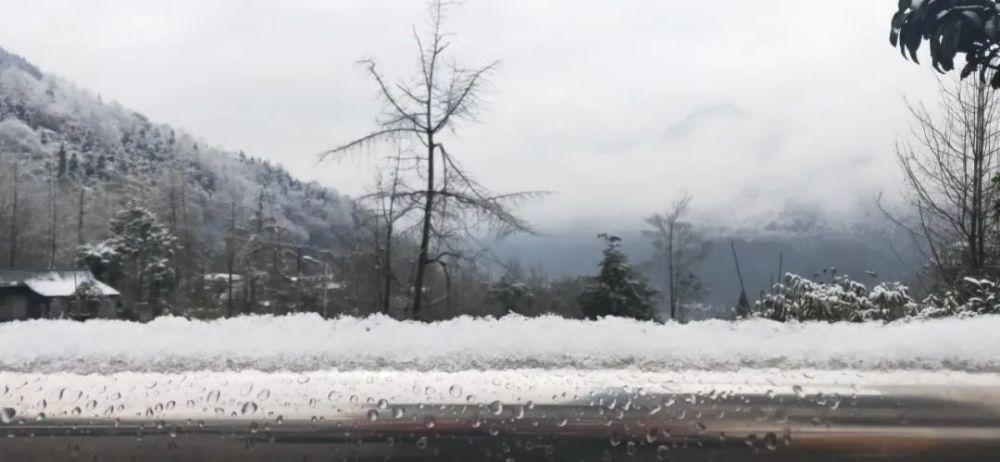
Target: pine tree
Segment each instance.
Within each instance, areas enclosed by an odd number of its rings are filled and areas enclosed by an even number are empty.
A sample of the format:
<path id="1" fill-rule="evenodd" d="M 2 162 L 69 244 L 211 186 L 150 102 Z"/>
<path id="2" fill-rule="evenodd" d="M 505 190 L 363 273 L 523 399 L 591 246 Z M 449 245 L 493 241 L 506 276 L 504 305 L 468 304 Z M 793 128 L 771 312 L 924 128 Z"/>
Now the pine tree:
<path id="1" fill-rule="evenodd" d="M 621 238 L 601 233 L 598 237 L 604 240 L 606 245 L 600 265 L 600 271 L 598 275 L 586 278 L 586 284 L 578 299 L 585 316 L 590 319 L 595 319 L 608 316 L 633 318 L 641 320 L 655 320 L 655 298 L 657 294 L 643 275 L 639 273 L 630 265 L 626 256 L 621 250 Z"/>
<path id="2" fill-rule="evenodd" d="M 118 211 L 111 221 L 111 237 L 101 242 L 83 246 L 78 257 L 79 262 L 88 266 L 96 275 L 108 277 L 107 282 L 114 284 L 119 277 L 124 277 L 122 283 L 127 283 L 135 300 L 155 300 L 161 297 L 166 289 L 172 284 L 174 273 L 169 263 L 175 251 L 176 239 L 151 211 L 130 201 L 124 208 Z"/>

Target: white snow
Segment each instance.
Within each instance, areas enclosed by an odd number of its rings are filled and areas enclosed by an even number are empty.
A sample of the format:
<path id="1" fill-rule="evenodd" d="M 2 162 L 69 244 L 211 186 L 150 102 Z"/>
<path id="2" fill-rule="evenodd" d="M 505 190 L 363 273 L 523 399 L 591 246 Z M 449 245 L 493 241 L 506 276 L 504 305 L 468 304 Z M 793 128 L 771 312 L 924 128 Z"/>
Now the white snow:
<path id="1" fill-rule="evenodd" d="M 238 282 L 242 280 L 242 276 L 237 274 L 217 273 L 210 273 L 203 276 L 204 280 L 208 282 L 227 282 L 231 278 L 233 282 Z"/>
<path id="2" fill-rule="evenodd" d="M 742 368 L 795 368 L 876 370 L 897 369 L 1000 372 L 1000 316 L 866 324 L 782 323 L 760 320 L 737 322 L 711 321 L 687 324 L 660 325 L 616 318 L 589 322 L 550 317 L 535 318 L 509 317 L 500 320 L 463 318 L 432 324 L 396 321 L 385 317 L 324 320 L 314 314 L 283 317 L 255 316 L 213 321 L 193 321 L 180 318 L 160 318 L 146 324 L 103 320 L 80 322 L 57 320 L 19 321 L 0 325 L 0 372 L 65 372 L 82 373 L 253 370 L 267 371 L 362 370 L 442 370 L 549 368 L 606 369 L 634 368 L 649 371 L 703 370 L 734 370 Z"/>
<path id="3" fill-rule="evenodd" d="M 52 271 L 25 280 L 24 284 L 37 294 L 48 297 L 67 297 L 75 295 L 81 286 L 89 286 L 88 290 L 96 295 L 105 296 L 118 296 L 119 292 L 107 285 L 100 282 L 88 271 Z"/>

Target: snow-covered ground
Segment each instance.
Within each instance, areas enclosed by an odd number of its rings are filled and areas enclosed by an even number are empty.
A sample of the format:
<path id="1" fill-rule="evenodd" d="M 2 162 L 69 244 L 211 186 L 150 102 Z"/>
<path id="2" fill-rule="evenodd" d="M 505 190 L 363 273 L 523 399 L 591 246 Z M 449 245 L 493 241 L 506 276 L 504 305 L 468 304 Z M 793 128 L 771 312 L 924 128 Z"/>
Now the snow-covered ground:
<path id="1" fill-rule="evenodd" d="M 616 318 L 589 323 L 552 317 L 534 318 L 510 317 L 498 320 L 462 318 L 433 324 L 401 322 L 382 317 L 324 320 L 311 314 L 282 317 L 255 316 L 207 322 L 165 317 L 146 324 L 117 321 L 31 321 L 0 324 L 0 371 L 30 373 L 88 373 L 216 371 L 248 370 L 302 372 L 328 370 L 396 370 L 441 371 L 538 369 L 625 369 L 661 372 L 692 370 L 734 371 L 742 369 L 897 370 L 1000 372 L 1000 316 L 917 321 L 886 324 L 783 324 L 760 320 L 737 322 L 712 321 L 682 325 L 659 325 Z"/>

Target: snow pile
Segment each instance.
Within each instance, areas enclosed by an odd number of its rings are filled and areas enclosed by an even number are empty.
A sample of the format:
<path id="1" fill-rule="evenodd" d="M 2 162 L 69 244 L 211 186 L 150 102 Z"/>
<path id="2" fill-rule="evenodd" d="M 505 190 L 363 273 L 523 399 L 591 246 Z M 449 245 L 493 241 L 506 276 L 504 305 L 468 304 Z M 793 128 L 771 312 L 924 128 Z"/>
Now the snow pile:
<path id="1" fill-rule="evenodd" d="M 705 370 L 735 370 L 743 368 L 791 368 L 880 370 L 885 369 L 957 370 L 979 372 L 1000 370 L 1000 316 L 954 319 L 918 320 L 885 324 L 780 323 L 764 320 L 737 322 L 714 321 L 661 325 L 618 318 L 589 322 L 550 317 L 528 318 L 513 316 L 498 320 L 463 318 L 431 324 L 396 321 L 383 317 L 324 320 L 313 314 L 282 317 L 255 316 L 213 321 L 192 321 L 180 318 L 161 318 L 147 324 L 118 321 L 23 321 L 0 325 L 0 371 L 98 373 L 251 370 L 269 371 L 362 370 L 423 370 L 456 371 L 476 369 L 560 368 L 596 369 L 637 368 L 649 371 Z"/>

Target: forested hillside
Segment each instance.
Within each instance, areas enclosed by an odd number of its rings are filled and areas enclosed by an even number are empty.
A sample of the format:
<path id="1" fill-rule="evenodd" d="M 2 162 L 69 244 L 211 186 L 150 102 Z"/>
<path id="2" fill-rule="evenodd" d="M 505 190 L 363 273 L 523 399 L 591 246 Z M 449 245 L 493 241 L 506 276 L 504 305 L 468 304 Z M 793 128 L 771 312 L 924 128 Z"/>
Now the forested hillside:
<path id="1" fill-rule="evenodd" d="M 282 168 L 240 152 L 224 152 L 172 128 L 45 73 L 21 57 L 0 49 L 0 243 L 0 262 L 3 266 L 40 268 L 77 266 L 82 263 L 80 246 L 94 246 L 109 239 L 115 216 L 124 209 L 145 210 L 168 234 L 167 262 L 170 281 L 143 281 L 152 270 L 132 261 L 133 267 L 117 268 L 129 299 L 152 301 L 168 289 L 173 298 L 202 291 L 205 273 L 247 273 L 246 267 L 263 267 L 263 253 L 268 253 L 268 272 L 272 277 L 286 268 L 300 274 L 304 254 L 319 265 L 320 249 L 329 250 L 341 246 L 353 228 L 351 201 L 328 188 L 295 180 Z M 125 260 L 113 264 L 127 266 Z"/>

